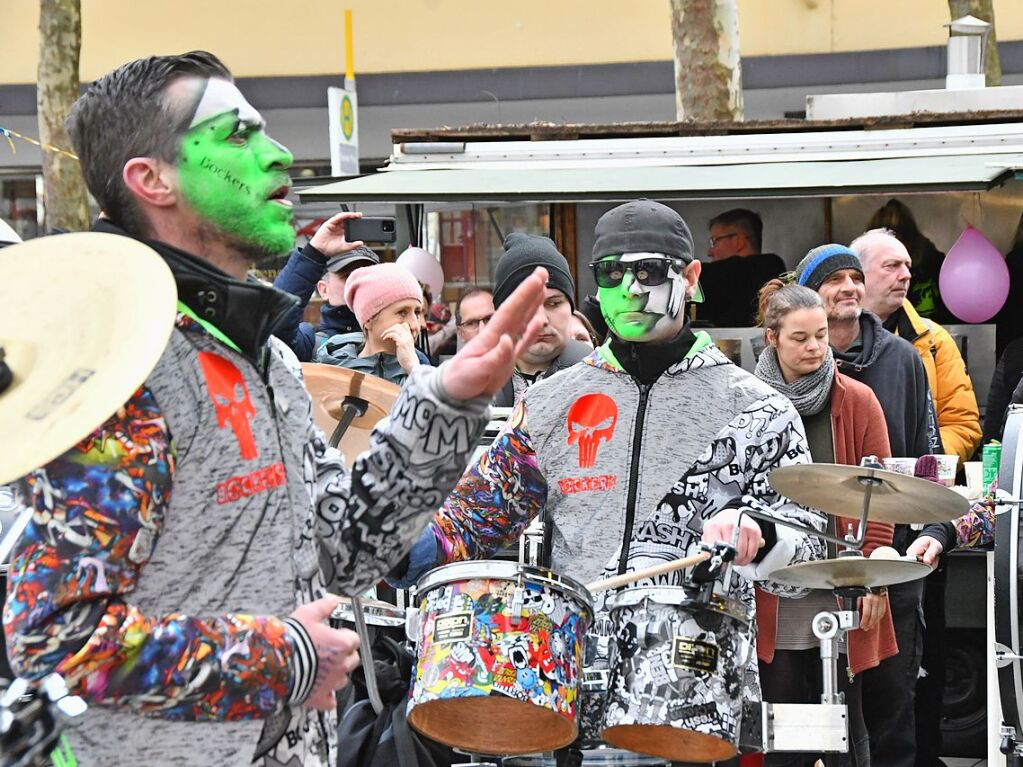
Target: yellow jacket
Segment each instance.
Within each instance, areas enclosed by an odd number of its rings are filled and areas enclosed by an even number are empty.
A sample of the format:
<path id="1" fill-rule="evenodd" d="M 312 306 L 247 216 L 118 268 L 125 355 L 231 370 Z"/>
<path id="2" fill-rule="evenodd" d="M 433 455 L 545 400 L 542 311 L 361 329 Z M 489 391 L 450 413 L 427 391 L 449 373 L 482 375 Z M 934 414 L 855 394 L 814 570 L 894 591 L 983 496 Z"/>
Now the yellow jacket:
<path id="1" fill-rule="evenodd" d="M 978 406 L 974 390 L 963 359 L 954 340 L 942 326 L 920 316 L 907 299 L 902 305 L 906 316 L 900 320 L 894 332 L 913 343 L 923 361 L 936 411 L 945 453 L 959 455 L 960 464 L 971 459 L 982 437 Z"/>

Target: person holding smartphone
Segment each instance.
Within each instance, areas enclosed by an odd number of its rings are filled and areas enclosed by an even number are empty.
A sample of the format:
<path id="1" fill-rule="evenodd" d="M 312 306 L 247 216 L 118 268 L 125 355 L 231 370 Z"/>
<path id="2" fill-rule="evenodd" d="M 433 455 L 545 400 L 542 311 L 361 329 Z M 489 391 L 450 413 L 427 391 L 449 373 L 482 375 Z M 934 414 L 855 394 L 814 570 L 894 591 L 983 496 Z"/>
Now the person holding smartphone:
<path id="1" fill-rule="evenodd" d="M 345 285 L 345 303 L 354 313 L 362 332 L 338 334 L 327 339 L 317 352 L 316 361 L 362 371 L 400 385 L 421 364 L 430 365 L 429 358 L 416 348 L 416 340 L 425 326 L 422 289 L 417 279 L 408 271 L 397 264 L 385 263 L 361 268 L 350 275 Z"/>

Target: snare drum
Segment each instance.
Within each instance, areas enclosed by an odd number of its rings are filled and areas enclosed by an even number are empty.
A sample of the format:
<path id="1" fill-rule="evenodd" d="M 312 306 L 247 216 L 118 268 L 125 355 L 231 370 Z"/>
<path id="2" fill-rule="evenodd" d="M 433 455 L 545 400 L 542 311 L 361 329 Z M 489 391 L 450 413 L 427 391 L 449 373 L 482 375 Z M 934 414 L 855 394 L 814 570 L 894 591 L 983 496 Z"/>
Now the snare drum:
<path id="1" fill-rule="evenodd" d="M 577 735 L 577 714 L 585 634 L 592 620 L 592 597 L 581 583 L 540 569 L 508 561 L 459 562 L 433 570 L 420 580 L 418 626 L 410 626 L 410 636 L 419 646 L 408 708 L 408 722 L 422 734 L 447 745 L 476 753 L 501 754 L 524 754 L 555 750 L 573 742 Z"/>
<path id="2" fill-rule="evenodd" d="M 614 746 L 671 760 L 700 763 L 720 761 L 737 755 L 743 711 L 742 691 L 745 669 L 751 650 L 751 611 L 736 601 L 715 596 L 709 602 L 698 599 L 695 591 L 682 587 L 638 587 L 621 592 L 610 599 L 611 617 L 616 629 L 618 652 L 609 698 L 604 713 L 603 739 Z"/>

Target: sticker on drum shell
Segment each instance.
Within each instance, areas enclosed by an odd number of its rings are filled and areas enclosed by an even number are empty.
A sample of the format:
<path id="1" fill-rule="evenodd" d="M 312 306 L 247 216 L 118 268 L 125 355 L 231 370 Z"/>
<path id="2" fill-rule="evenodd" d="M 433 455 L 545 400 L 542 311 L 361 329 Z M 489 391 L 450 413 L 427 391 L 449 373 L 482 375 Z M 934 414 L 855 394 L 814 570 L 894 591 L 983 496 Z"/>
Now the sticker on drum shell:
<path id="1" fill-rule="evenodd" d="M 463 641 L 469 638 L 472 633 L 473 614 L 469 612 L 458 612 L 437 616 L 434 623 L 433 640 L 437 644 Z"/>
<path id="2" fill-rule="evenodd" d="M 674 639 L 671 658 L 671 665 L 677 668 L 706 673 L 713 673 L 717 671 L 719 650 L 715 644 L 701 641 L 688 637 L 682 637 L 676 636 Z"/>

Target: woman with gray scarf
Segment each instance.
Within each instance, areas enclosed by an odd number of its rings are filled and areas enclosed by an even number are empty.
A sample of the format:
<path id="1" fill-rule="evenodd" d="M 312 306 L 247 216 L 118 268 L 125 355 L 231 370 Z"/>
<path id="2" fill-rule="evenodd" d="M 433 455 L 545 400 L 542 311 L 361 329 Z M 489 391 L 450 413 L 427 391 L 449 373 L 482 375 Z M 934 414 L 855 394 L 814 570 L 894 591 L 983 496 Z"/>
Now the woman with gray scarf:
<path id="1" fill-rule="evenodd" d="M 864 456 L 890 457 L 890 451 L 883 411 L 871 389 L 837 372 L 829 342 L 827 317 L 819 294 L 807 288 L 772 280 L 760 290 L 760 322 L 765 328 L 766 347 L 759 358 L 755 374 L 790 399 L 803 420 L 812 457 L 815 462 L 858 465 Z M 811 628 L 811 620 L 819 611 L 836 609 L 836 598 L 828 591 L 814 591 L 803 599 L 782 599 L 757 590 L 758 651 L 764 701 L 784 703 L 817 703 L 821 692 L 819 646 Z M 869 764 L 869 740 L 863 718 L 858 674 L 898 652 L 886 593 L 872 593 L 860 599 L 860 628 L 848 634 L 848 642 L 840 647 L 851 674 L 839 674 L 849 711 L 850 751 L 838 763 L 862 767 Z M 877 546 L 891 545 L 893 526 L 870 522 L 863 551 L 867 557 Z M 766 756 L 767 766 L 812 764 L 817 755 L 810 756 L 777 754 Z M 830 526 L 844 534 L 857 520 L 833 516 Z"/>

